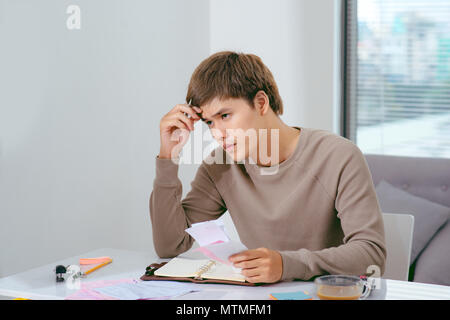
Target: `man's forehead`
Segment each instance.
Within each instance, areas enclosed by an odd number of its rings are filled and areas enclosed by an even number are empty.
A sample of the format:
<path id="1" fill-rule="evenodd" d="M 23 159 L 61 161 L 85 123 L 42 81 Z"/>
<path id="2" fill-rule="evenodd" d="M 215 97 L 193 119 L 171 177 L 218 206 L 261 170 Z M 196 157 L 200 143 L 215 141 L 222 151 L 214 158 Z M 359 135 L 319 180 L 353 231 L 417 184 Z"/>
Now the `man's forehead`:
<path id="1" fill-rule="evenodd" d="M 202 115 L 204 118 L 208 118 L 213 116 L 220 111 L 226 109 L 232 109 L 235 103 L 236 102 L 232 100 L 234 99 L 225 99 L 219 100 L 217 98 L 202 106 L 201 107 L 202 111 Z"/>
<path id="2" fill-rule="evenodd" d="M 216 97 L 216 98 L 213 99 L 201 106 L 202 110 L 210 112 L 212 112 L 216 111 L 220 108 L 228 104 L 228 105 L 233 102 L 234 99 L 230 98 L 224 98 L 220 99 Z"/>

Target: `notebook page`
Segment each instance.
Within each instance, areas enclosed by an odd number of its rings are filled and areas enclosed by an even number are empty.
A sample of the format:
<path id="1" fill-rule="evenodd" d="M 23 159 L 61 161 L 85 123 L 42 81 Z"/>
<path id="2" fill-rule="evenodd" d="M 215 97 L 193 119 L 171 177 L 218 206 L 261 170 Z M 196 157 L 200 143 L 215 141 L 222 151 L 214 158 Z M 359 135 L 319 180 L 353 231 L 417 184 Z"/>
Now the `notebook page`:
<path id="1" fill-rule="evenodd" d="M 234 272 L 232 267 L 229 266 L 218 262 L 216 262 L 216 264 L 208 271 L 202 274 L 202 278 L 207 279 L 212 279 L 227 280 L 245 282 L 245 278 L 242 274 Z"/>
<path id="2" fill-rule="evenodd" d="M 175 257 L 163 266 L 157 270 L 153 273 L 157 276 L 183 277 L 195 277 L 199 269 L 203 266 L 207 264 L 210 260 L 206 259 L 190 259 Z"/>

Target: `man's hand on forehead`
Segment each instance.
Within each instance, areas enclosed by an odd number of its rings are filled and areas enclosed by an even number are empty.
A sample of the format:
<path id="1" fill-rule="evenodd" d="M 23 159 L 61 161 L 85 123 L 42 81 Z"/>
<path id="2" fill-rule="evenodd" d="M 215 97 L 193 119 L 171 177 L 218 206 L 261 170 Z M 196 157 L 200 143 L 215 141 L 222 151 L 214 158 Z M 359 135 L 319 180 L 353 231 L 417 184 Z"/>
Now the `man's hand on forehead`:
<path id="1" fill-rule="evenodd" d="M 194 110 L 196 113 L 198 117 L 201 117 L 199 118 L 203 121 L 207 121 L 202 117 L 201 113 L 202 115 L 202 111 L 200 107 L 199 109 L 199 107 L 190 105 L 193 110 L 194 108 Z"/>
<path id="2" fill-rule="evenodd" d="M 187 104 L 187 106 L 194 110 L 196 114 L 200 119 L 200 120 L 205 121 L 205 119 L 203 119 L 201 115 L 202 111 L 200 107 L 194 106 L 191 104 L 192 100 L 192 98 Z M 192 118 L 192 115 L 186 112 L 184 113 L 188 118 Z"/>

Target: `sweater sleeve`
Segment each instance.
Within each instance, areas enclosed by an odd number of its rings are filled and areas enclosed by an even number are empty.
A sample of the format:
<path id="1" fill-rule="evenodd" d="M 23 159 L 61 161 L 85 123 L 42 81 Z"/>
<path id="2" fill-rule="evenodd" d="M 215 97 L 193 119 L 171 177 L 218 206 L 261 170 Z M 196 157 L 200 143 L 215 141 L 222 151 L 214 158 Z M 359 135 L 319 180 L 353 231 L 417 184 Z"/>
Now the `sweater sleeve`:
<path id="1" fill-rule="evenodd" d="M 325 248 L 321 250 L 313 251 L 304 248 L 293 251 L 281 251 L 283 266 L 282 280 L 297 279 L 308 280 L 315 276 L 326 274 L 337 274 L 360 275 L 368 274 L 368 266 L 374 266 L 380 270 L 380 276 L 384 273 L 386 253 L 384 234 L 384 224 L 369 169 L 362 153 L 357 146 L 351 143 L 347 143 L 340 146 L 337 159 L 332 165 L 336 167 L 335 172 L 327 181 L 322 181 L 326 194 L 334 199 L 335 206 L 344 234 L 343 244 L 337 247 Z"/>
<path id="2" fill-rule="evenodd" d="M 193 243 L 193 238 L 184 230 L 194 223 L 209 220 L 217 219 L 227 210 L 224 202 L 208 172 L 203 161 L 198 169 L 195 177 L 191 184 L 191 189 L 183 200 L 181 199 L 182 195 L 182 184 L 178 177 L 178 169 L 179 165 L 170 159 L 161 159 L 156 157 L 156 174 L 149 202 L 150 216 L 152 224 L 153 240 L 156 252 L 159 256 L 164 258 L 173 257 L 184 252 L 190 248 Z"/>

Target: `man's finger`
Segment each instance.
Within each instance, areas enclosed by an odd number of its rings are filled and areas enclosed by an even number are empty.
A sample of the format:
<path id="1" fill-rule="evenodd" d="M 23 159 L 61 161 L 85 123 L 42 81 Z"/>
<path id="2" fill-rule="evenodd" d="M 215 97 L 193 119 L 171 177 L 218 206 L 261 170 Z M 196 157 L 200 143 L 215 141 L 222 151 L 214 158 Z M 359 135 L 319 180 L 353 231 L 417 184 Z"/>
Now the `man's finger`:
<path id="1" fill-rule="evenodd" d="M 196 106 L 190 106 L 198 113 L 202 113 L 202 109 Z"/>
<path id="2" fill-rule="evenodd" d="M 235 262 L 233 265 L 234 267 L 239 268 L 244 268 L 242 269 L 249 268 L 254 268 L 259 266 L 262 264 L 262 260 L 260 258 L 256 258 L 254 259 L 241 261 L 239 262 Z"/>
<path id="3" fill-rule="evenodd" d="M 260 268 L 252 268 L 248 269 L 243 269 L 240 273 L 246 277 L 253 277 L 258 276 L 262 273 L 261 272 Z"/>
<path id="4" fill-rule="evenodd" d="M 235 263 L 247 260 L 255 259 L 260 257 L 261 255 L 261 253 L 259 251 L 255 250 L 247 250 L 233 255 L 229 257 L 229 261 Z"/>
<path id="5" fill-rule="evenodd" d="M 185 105 L 178 105 L 179 110 L 186 114 L 189 114 L 192 118 L 196 119 L 200 119 L 200 117 L 198 116 L 196 111 L 191 107 L 189 107 Z"/>
<path id="6" fill-rule="evenodd" d="M 194 129 L 194 123 L 193 119 L 188 118 L 185 114 L 180 113 L 175 115 L 175 117 L 176 117 L 184 123 L 185 123 L 189 131 L 195 130 Z"/>
<path id="7" fill-rule="evenodd" d="M 255 276 L 246 277 L 245 279 L 247 282 L 254 283 L 263 283 L 265 282 L 263 276 L 259 275 L 255 275 Z"/>

